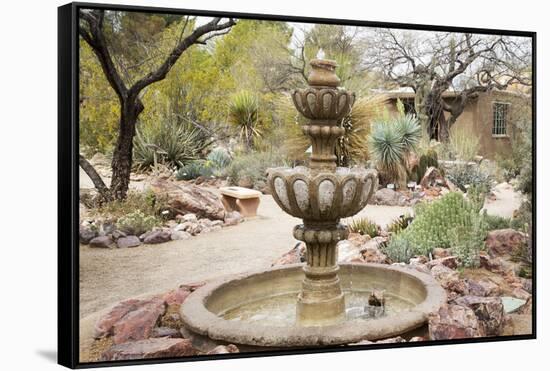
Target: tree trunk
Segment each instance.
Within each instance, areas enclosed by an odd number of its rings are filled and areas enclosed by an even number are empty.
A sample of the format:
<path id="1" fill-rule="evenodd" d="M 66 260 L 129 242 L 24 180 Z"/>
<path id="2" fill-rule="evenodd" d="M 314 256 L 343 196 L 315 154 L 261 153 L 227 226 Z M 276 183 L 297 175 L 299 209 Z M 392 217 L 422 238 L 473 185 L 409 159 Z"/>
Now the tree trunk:
<path id="1" fill-rule="evenodd" d="M 138 116 L 143 109 L 143 105 L 138 101 L 128 100 L 123 103 L 121 113 L 118 139 L 113 153 L 112 164 L 112 177 L 110 190 L 113 197 L 119 200 L 126 198 L 129 185 L 132 162 L 133 140 L 136 130 L 136 124 Z"/>
<path id="2" fill-rule="evenodd" d="M 81 155 L 79 155 L 79 165 L 85 172 L 92 181 L 95 187 L 98 191 L 101 197 L 107 202 L 112 200 L 112 196 L 109 189 L 105 184 L 101 177 L 97 172 L 93 166 Z"/>

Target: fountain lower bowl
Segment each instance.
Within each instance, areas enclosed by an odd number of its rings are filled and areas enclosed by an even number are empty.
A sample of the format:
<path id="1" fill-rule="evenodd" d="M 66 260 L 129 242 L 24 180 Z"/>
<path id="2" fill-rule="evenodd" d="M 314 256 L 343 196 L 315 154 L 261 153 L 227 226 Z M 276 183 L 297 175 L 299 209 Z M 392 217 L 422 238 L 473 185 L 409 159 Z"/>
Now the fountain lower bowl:
<path id="1" fill-rule="evenodd" d="M 277 306 L 278 298 L 286 298 L 299 293 L 304 276 L 301 263 L 231 277 L 207 284 L 190 295 L 182 306 L 180 313 L 185 326 L 192 331 L 213 339 L 238 344 L 266 347 L 296 347 L 347 344 L 365 340 L 376 340 L 403 334 L 422 326 L 427 322 L 428 314 L 437 310 L 446 300 L 446 294 L 439 284 L 429 275 L 410 268 L 377 264 L 341 264 L 339 275 L 343 291 L 351 297 L 377 289 L 384 289 L 388 298 L 396 298 L 408 304 L 377 318 L 347 320 L 336 325 L 301 327 L 284 320 L 279 324 L 272 320 L 263 323 L 249 320 L 228 319 L 228 313 L 247 308 L 254 307 L 254 303 L 265 301 Z M 281 310 L 289 310 L 286 300 L 280 302 Z"/>

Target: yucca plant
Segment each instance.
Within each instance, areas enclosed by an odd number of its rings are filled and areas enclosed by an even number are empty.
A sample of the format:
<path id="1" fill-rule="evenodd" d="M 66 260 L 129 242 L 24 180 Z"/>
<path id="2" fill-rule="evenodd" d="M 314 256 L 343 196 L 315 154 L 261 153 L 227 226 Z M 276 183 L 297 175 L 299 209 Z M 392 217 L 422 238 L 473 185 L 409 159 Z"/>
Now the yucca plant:
<path id="1" fill-rule="evenodd" d="M 145 126 L 139 128 L 134 139 L 134 165 L 141 170 L 149 169 L 156 161 L 172 167 L 181 167 L 187 162 L 198 158 L 201 152 L 210 145 L 210 140 L 203 132 L 189 123 L 183 122 L 174 116 L 168 119 Z"/>
<path id="2" fill-rule="evenodd" d="M 251 93 L 247 91 L 242 91 L 235 95 L 231 101 L 229 107 L 229 122 L 239 129 L 239 134 L 247 150 L 250 150 L 253 146 L 253 141 L 255 137 L 259 137 L 261 134 L 257 127 L 258 121 L 259 106 L 257 98 Z"/>
<path id="3" fill-rule="evenodd" d="M 421 128 L 416 117 L 409 115 L 401 115 L 396 118 L 391 119 L 387 122 L 378 122 L 374 124 L 369 140 L 369 147 L 371 155 L 377 167 L 387 180 L 402 184 L 406 182 L 406 171 L 408 167 L 407 160 L 409 154 L 415 150 L 422 137 Z"/>
<path id="4" fill-rule="evenodd" d="M 358 233 L 362 235 L 369 235 L 372 239 L 380 234 L 380 227 L 375 223 L 366 218 L 356 218 L 351 221 L 349 225 L 349 230 L 354 233 Z"/>

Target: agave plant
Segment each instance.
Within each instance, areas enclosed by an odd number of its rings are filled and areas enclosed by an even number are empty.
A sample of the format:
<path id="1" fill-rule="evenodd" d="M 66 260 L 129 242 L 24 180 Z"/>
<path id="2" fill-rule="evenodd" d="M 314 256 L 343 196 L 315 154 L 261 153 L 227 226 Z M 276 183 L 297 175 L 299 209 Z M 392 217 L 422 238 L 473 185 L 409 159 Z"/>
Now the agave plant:
<path id="1" fill-rule="evenodd" d="M 371 155 L 376 164 L 377 168 L 382 172 L 389 181 L 393 181 L 400 184 L 405 183 L 408 155 L 415 150 L 422 137 L 422 131 L 417 119 L 413 116 L 409 115 L 401 115 L 387 122 L 378 122 L 374 124 L 369 140 L 369 147 Z"/>
<path id="2" fill-rule="evenodd" d="M 259 110 L 257 98 L 251 93 L 247 91 L 242 91 L 235 95 L 229 105 L 229 122 L 239 128 L 240 136 L 244 143 L 248 151 L 253 147 L 253 141 L 254 137 L 259 137 L 261 134 L 257 128 L 258 120 L 258 112 Z"/>

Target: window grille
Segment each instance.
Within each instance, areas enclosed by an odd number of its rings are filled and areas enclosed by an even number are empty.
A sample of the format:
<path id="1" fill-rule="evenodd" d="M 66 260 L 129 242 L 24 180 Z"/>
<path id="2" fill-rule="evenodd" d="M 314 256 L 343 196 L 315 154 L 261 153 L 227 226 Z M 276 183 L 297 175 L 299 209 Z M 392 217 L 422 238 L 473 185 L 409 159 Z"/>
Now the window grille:
<path id="1" fill-rule="evenodd" d="M 502 103 L 495 102 L 493 105 L 493 123 L 492 136 L 507 136 L 507 125 L 508 115 L 509 103 Z"/>

